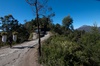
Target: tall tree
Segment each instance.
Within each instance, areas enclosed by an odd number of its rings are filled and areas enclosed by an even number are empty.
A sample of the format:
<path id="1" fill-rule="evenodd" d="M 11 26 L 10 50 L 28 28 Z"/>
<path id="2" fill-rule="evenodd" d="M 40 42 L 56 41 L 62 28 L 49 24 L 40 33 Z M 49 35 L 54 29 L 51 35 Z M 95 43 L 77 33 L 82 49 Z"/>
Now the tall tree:
<path id="1" fill-rule="evenodd" d="M 70 16 L 70 15 L 66 17 L 62 20 L 62 22 L 63 26 L 67 28 L 68 31 L 70 29 L 73 30 L 73 24 L 72 26 L 73 20 Z"/>
<path id="2" fill-rule="evenodd" d="M 11 15 L 7 15 L 3 17 L 0 17 L 1 22 L 3 31 L 10 31 L 15 30 L 18 25 L 18 21 Z"/>
<path id="3" fill-rule="evenodd" d="M 46 5 L 48 1 L 49 0 L 26 0 L 27 3 L 33 8 L 33 12 L 37 13 L 36 14 L 36 21 L 38 24 L 38 30 L 39 42 L 39 54 L 41 57 L 41 46 L 40 33 L 39 28 L 40 30 L 39 26 L 40 27 L 39 17 L 42 13 L 43 15 L 43 11 L 46 12 L 47 8 L 46 9 L 47 5 Z"/>

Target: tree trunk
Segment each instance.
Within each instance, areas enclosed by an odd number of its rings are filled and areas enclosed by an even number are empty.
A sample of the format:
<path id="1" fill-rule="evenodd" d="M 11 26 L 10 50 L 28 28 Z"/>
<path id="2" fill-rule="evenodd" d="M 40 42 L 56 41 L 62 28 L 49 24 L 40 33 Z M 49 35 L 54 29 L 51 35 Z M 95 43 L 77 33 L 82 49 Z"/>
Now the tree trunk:
<path id="1" fill-rule="evenodd" d="M 41 55 L 41 42 L 40 35 L 40 31 L 39 28 L 40 30 L 39 26 L 40 27 L 38 19 L 39 18 L 38 11 L 38 7 L 37 9 L 38 5 L 37 7 L 38 3 L 37 5 L 37 0 L 36 1 L 35 5 L 36 9 L 36 18 L 38 25 L 38 30 L 39 42 L 38 40 L 39 44 L 39 48 L 38 46 L 39 52 L 40 57 Z"/>

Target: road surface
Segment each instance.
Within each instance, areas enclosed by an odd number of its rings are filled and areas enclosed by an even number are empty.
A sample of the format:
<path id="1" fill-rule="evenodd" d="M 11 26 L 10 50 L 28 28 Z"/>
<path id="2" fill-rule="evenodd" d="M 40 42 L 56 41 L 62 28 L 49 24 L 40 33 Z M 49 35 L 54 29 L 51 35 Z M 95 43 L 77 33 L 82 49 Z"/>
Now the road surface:
<path id="1" fill-rule="evenodd" d="M 27 42 L 25 42 L 19 45 L 13 46 L 13 48 L 8 48 L 0 49 L 0 66 L 26 66 L 24 65 L 28 66 L 26 65 L 31 66 L 32 64 L 31 65 L 27 62 L 31 62 L 29 60 L 33 59 L 35 55 L 36 55 L 36 51 L 35 50 L 37 49 L 34 49 L 37 44 L 38 46 L 38 39 L 35 40 Z M 50 37 L 50 36 L 49 32 L 48 34 L 41 38 L 41 41 L 43 41 Z M 34 56 L 30 56 L 30 55 L 34 55 Z M 34 64 L 34 62 L 32 63 Z M 36 65 L 32 65 L 34 66 Z M 31 58 L 28 58 L 29 57 Z"/>

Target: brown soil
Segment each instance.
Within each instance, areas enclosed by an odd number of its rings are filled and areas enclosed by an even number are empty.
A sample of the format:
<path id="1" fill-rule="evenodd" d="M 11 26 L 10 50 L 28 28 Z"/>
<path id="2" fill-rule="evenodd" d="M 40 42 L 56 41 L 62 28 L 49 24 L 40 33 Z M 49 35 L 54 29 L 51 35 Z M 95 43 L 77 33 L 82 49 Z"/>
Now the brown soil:
<path id="1" fill-rule="evenodd" d="M 29 50 L 26 54 L 27 55 L 24 55 L 23 59 L 21 60 L 23 61 L 21 61 L 19 66 L 41 66 L 38 62 L 39 55 L 38 54 L 38 45 L 35 46 L 35 47 Z"/>
<path id="2" fill-rule="evenodd" d="M 39 64 L 38 60 L 39 58 L 38 48 L 38 44 L 33 47 L 35 48 L 31 48 L 26 54 L 26 56 L 25 54 L 19 65 L 17 66 L 41 66 L 43 65 Z M 44 39 L 44 42 L 43 40 L 41 44 L 42 44 L 46 41 Z M 52 35 L 50 32 L 49 31 L 49 35 Z M 49 36 L 49 37 L 50 37 L 51 36 Z"/>

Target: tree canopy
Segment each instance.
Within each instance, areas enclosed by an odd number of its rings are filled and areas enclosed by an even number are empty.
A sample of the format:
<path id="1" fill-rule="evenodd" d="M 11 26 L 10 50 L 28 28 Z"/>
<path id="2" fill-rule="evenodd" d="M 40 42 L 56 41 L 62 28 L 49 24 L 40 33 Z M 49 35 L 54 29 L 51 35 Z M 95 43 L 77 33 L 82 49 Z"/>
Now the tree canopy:
<path id="1" fill-rule="evenodd" d="M 73 24 L 72 26 L 73 20 L 70 16 L 69 14 L 66 18 L 65 16 L 64 19 L 62 21 L 63 26 L 67 28 L 68 29 L 73 29 Z"/>
<path id="2" fill-rule="evenodd" d="M 18 20 L 17 20 L 11 15 L 7 15 L 3 17 L 0 17 L 0 19 L 2 26 L 2 30 L 5 31 L 15 30 L 18 25 Z"/>

